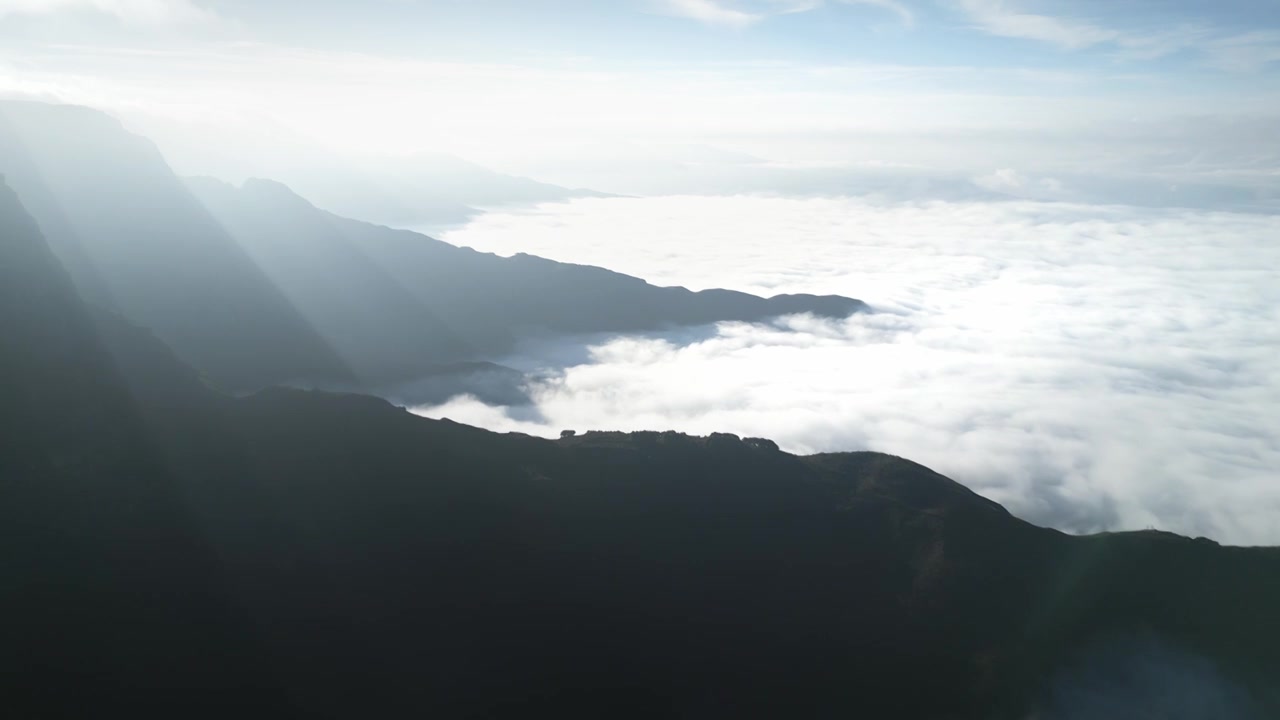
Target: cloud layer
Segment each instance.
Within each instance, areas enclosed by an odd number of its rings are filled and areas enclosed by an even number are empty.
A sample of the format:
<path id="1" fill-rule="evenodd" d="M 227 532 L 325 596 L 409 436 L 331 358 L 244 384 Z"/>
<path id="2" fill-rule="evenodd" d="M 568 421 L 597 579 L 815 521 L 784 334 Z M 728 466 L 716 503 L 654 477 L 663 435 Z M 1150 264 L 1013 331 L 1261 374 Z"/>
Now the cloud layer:
<path id="1" fill-rule="evenodd" d="M 675 429 L 772 437 L 792 452 L 874 449 L 913 458 L 966 483 L 1029 519 L 1073 531 L 1155 527 L 1237 543 L 1280 543 L 1280 365 L 1274 361 L 1280 338 L 1279 217 L 1036 203 L 875 203 L 857 199 L 677 198 L 584 200 L 521 214 L 489 214 L 445 239 L 499 253 L 522 251 L 570 261 L 600 264 L 667 284 L 730 287 L 759 293 L 834 292 L 861 297 L 879 311 L 833 323 L 795 316 L 770 325 L 729 324 L 666 336 L 596 339 L 585 353 L 536 347 L 510 363 L 555 369 L 532 388 L 535 408 L 492 408 L 465 397 L 419 413 L 551 436 L 563 429 Z"/>

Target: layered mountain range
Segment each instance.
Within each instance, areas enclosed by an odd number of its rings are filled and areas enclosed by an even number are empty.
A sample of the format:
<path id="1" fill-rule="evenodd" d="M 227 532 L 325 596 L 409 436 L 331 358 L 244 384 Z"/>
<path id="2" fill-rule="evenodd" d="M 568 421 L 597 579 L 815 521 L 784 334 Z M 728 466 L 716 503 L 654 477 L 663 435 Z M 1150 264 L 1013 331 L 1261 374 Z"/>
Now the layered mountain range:
<path id="1" fill-rule="evenodd" d="M 583 333 L 630 332 L 732 320 L 759 320 L 800 311 L 839 318 L 866 307 L 855 299 L 830 296 L 785 295 L 766 299 L 739 292 L 656 287 L 636 278 L 598 268 L 560 263 L 525 255 L 506 258 L 457 247 L 418 234 L 346 219 L 321 211 L 279 183 L 252 180 L 239 189 L 215 181 L 178 179 L 151 143 L 124 130 L 116 120 L 87 108 L 20 102 L 0 102 L 0 168 L 37 222 L 82 298 L 152 330 L 182 358 L 228 391 L 247 391 L 278 383 L 335 386 L 366 390 L 420 379 L 423 367 L 491 358 L 512 350 L 519 340 Z"/>
<path id="2" fill-rule="evenodd" d="M 319 205 L 341 215 L 405 226 L 451 226 L 482 213 L 481 208 L 497 208 L 611 195 L 585 189 L 564 187 L 497 172 L 460 158 L 442 153 L 417 153 L 407 157 L 370 163 L 353 162 L 331 157 L 326 163 L 324 153 L 308 147 L 300 160 L 301 168 L 290 167 L 291 163 L 282 163 L 280 178 Z"/>
<path id="3" fill-rule="evenodd" d="M 239 378 L 238 390 L 310 367 L 362 379 L 413 368 L 383 360 L 433 351 L 432 336 L 469 348 L 502 347 L 533 322 L 567 333 L 598 327 L 598 307 L 572 308 L 601 294 L 655 307 L 620 307 L 603 315 L 622 329 L 798 309 L 856 310 L 856 301 L 687 293 L 604 272 L 525 257 L 496 258 L 325 214 L 275 184 L 185 186 L 157 180 L 154 195 L 78 208 L 46 169 L 15 191 L 0 186 L 0 526 L 0 609 L 0 688 L 16 717 L 839 717 L 1052 719 L 1132 717 L 1265 718 L 1280 716 L 1280 549 L 1230 547 L 1155 531 L 1074 537 L 1028 524 L 951 480 L 902 458 L 866 452 L 795 456 L 764 439 L 666 432 L 570 434 L 553 441 L 424 419 L 375 397 L 279 387 L 231 395 L 215 387 Z M 378 317 L 376 308 L 397 308 L 396 322 L 423 322 L 426 336 L 396 345 L 359 325 Z M 507 303 L 448 304 L 468 282 L 487 288 L 515 286 Z M 146 214 L 177 203 L 194 225 L 154 226 Z M 311 269 L 303 251 L 267 246 L 273 237 L 334 259 Z M 115 242 L 130 246 L 131 262 L 102 263 Z M 215 265 L 209 274 L 166 264 L 194 257 Z M 186 286 L 201 300 L 148 304 Z M 241 316 L 235 303 L 264 303 L 274 314 Z M 360 331 L 388 349 L 360 356 Z M 349 306 L 321 290 L 351 286 Z"/>

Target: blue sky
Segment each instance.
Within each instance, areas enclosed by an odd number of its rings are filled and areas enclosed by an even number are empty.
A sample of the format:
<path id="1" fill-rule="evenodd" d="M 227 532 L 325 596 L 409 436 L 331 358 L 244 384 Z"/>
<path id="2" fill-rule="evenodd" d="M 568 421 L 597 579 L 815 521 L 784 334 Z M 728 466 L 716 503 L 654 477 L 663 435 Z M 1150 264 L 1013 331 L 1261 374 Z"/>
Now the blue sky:
<path id="1" fill-rule="evenodd" d="M 785 59 L 812 62 L 885 62 L 910 64 L 1019 65 L 1063 68 L 1094 64 L 1141 64 L 1179 70 L 1225 62 L 1232 49 L 1237 69 L 1263 70 L 1280 48 L 1280 3 L 1254 0 L 1191 1 L 1005 0 L 437 0 L 375 0 L 358 4 L 328 0 L 301 3 L 231 0 L 207 5 L 226 16 L 241 19 L 267 37 L 360 50 L 381 50 L 462 58 L 579 55 L 610 61 L 656 60 L 661 61 Z"/>
<path id="2" fill-rule="evenodd" d="M 218 35 L 290 45 L 456 59 L 508 59 L 567 56 L 591 58 L 602 62 L 787 60 L 810 62 L 874 62 L 992 66 L 1074 67 L 1132 65 L 1180 71 L 1200 67 L 1267 70 L 1280 56 L 1280 4 L 1271 0 L 1119 0 L 741 0 L 364 0 L 358 3 L 335 0 L 5 0 L 0 3 L 1 32 L 45 39 L 84 25 L 110 35 L 115 26 L 182 24 L 199 14 L 224 20 Z"/>

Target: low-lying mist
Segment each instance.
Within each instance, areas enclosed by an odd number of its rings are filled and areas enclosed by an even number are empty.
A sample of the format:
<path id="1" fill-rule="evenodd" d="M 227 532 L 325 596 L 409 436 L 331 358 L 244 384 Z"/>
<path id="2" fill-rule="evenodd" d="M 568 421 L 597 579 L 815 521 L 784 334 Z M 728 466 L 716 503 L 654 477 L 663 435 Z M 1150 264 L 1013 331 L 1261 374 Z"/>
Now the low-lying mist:
<path id="1" fill-rule="evenodd" d="M 1272 350 L 1280 340 L 1280 246 L 1275 245 L 1280 219 L 1272 216 L 1039 203 L 883 203 L 870 200 L 678 197 L 647 199 L 591 199 L 483 216 L 444 239 L 503 255 L 518 252 L 608 267 L 663 284 L 729 288 L 765 294 L 789 292 L 839 293 L 864 299 L 876 310 L 834 322 L 793 315 L 768 324 L 733 323 L 664 335 L 596 338 L 582 346 L 538 347 L 499 362 L 531 372 L 530 406 L 492 406 L 466 395 L 415 412 L 494 428 L 551 436 L 565 429 L 672 429 L 769 437 L 794 452 L 872 449 L 907 456 L 960 480 L 1032 521 L 1078 532 L 1154 527 L 1241 544 L 1280 542 L 1280 370 Z"/>
<path id="2" fill-rule="evenodd" d="M 1246 688 L 1232 680 L 1211 660 L 1165 643 L 1155 636 L 1144 634 L 1098 641 L 1060 668 L 1047 685 L 1037 709 L 1027 720 L 1098 720 L 1116 718 L 1159 718 L 1163 720 L 1262 720 L 1263 714 Z"/>

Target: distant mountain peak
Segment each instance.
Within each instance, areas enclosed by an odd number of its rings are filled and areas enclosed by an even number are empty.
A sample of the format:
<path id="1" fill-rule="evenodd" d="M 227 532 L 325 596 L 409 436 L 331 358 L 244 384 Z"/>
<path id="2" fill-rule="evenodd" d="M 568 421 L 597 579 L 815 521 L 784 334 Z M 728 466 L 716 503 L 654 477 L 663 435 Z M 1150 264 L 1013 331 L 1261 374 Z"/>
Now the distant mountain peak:
<path id="1" fill-rule="evenodd" d="M 314 206 L 299 194 L 287 185 L 278 181 L 266 178 L 250 177 L 243 182 L 240 188 L 243 192 L 263 194 L 274 198 L 301 201 L 310 206 Z"/>

